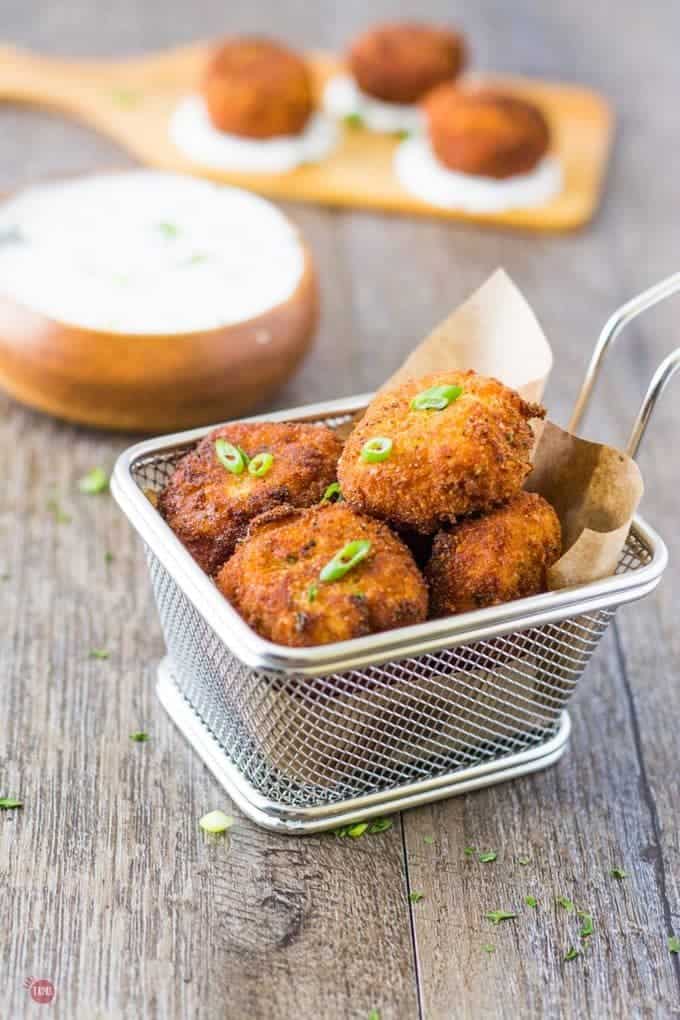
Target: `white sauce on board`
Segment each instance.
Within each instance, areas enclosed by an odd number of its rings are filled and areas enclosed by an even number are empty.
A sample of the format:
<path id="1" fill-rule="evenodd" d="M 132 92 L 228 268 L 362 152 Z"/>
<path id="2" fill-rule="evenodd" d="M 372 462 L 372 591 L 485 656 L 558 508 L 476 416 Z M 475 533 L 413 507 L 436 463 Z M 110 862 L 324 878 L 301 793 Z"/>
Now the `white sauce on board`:
<path id="1" fill-rule="evenodd" d="M 351 116 L 358 116 L 368 129 L 377 133 L 396 134 L 403 131 L 410 132 L 418 130 L 423 125 L 423 114 L 417 104 L 406 104 L 388 103 L 370 96 L 361 91 L 353 77 L 346 75 L 336 75 L 329 80 L 325 87 L 322 100 L 324 109 L 332 116 L 341 119 Z"/>
<path id="2" fill-rule="evenodd" d="M 279 136 L 267 139 L 250 139 L 220 131 L 213 125 L 203 98 L 195 94 L 182 100 L 171 117 L 169 131 L 171 140 L 180 151 L 194 162 L 209 168 L 238 172 L 281 173 L 305 164 L 317 162 L 325 158 L 337 143 L 338 132 L 335 123 L 322 113 L 313 113 L 300 135 Z"/>
<path id="3" fill-rule="evenodd" d="M 426 135 L 417 135 L 402 142 L 395 151 L 394 162 L 395 174 L 406 191 L 430 205 L 476 213 L 497 213 L 519 208 L 528 208 L 545 204 L 559 194 L 563 185 L 560 163 L 554 156 L 546 156 L 531 172 L 501 179 L 454 172 L 443 166 L 436 157 Z"/>
<path id="4" fill-rule="evenodd" d="M 0 293 L 58 322 L 85 328 L 129 334 L 179 334 L 214 329 L 250 319 L 291 298 L 304 273 L 304 253 L 298 234 L 290 222 L 270 202 L 244 191 L 174 174 L 142 170 L 91 176 L 30 188 L 0 205 Z"/>

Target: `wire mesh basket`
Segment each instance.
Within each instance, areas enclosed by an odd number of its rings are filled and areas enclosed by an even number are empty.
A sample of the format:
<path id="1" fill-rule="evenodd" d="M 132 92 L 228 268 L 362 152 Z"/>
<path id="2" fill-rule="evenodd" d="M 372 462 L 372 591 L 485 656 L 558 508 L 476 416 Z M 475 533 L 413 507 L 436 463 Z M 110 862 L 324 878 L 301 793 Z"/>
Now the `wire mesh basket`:
<path id="1" fill-rule="evenodd" d="M 563 753 L 570 729 L 565 707 L 618 606 L 648 594 L 659 581 L 668 558 L 662 540 L 639 517 L 634 520 L 614 576 L 573 589 L 542 594 L 503 605 L 331 645 L 299 649 L 272 644 L 256 635 L 232 608 L 162 520 L 148 494 L 160 491 L 180 458 L 211 429 L 205 428 L 140 443 L 120 456 L 112 482 L 114 494 L 143 539 L 168 655 L 159 668 L 158 693 L 165 707 L 244 812 L 264 826 L 290 832 L 317 831 L 496 782 L 549 765 Z M 364 396 L 262 416 L 274 420 L 322 422 L 342 429 L 369 400 Z M 680 361 L 677 353 L 663 363 L 651 384 L 631 438 L 630 450 L 634 455 L 657 396 Z M 591 389 L 606 347 L 623 323 L 618 319 L 605 342 L 602 337 L 583 387 Z M 650 292 L 624 308 L 636 315 Z M 587 402 L 580 398 L 572 425 L 574 431 Z"/>

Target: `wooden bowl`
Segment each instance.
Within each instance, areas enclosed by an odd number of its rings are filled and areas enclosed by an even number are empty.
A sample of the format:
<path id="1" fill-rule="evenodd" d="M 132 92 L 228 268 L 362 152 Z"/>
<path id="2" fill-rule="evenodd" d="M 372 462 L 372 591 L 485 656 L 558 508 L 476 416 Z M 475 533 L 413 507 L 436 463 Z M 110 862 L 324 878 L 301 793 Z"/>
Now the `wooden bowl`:
<path id="1" fill-rule="evenodd" d="M 146 335 L 100 331 L 63 324 L 0 294 L 0 385 L 22 403 L 68 421 L 112 430 L 151 432 L 173 431 L 240 416 L 262 403 L 289 378 L 311 344 L 318 319 L 319 301 L 316 274 L 310 253 L 303 244 L 304 267 L 300 282 L 290 298 L 250 320 L 205 331 L 168 335 Z"/>

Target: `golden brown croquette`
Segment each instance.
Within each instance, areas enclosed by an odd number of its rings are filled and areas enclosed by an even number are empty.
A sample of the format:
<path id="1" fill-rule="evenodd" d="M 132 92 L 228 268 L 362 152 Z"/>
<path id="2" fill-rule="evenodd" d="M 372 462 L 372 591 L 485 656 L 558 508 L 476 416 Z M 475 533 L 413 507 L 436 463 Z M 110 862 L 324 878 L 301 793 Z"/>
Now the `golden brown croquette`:
<path id="1" fill-rule="evenodd" d="M 547 120 L 539 108 L 526 100 L 489 89 L 462 89 L 452 85 L 442 85 L 430 93 L 423 103 L 431 146 L 439 162 L 452 171 L 501 179 L 531 171 L 547 153 L 550 145 L 550 130 Z"/>
<path id="2" fill-rule="evenodd" d="M 521 492 L 506 504 L 484 515 L 464 520 L 447 532 L 439 532 L 435 538 L 432 555 L 426 570 L 426 576 L 430 586 L 431 616 L 443 616 L 461 613 L 518 599 L 546 591 L 546 571 L 561 555 L 561 529 L 558 517 L 551 505 L 537 493 Z"/>
<path id="3" fill-rule="evenodd" d="M 266 639 L 288 646 L 313 646 L 358 637 L 426 620 L 427 612 L 427 587 L 407 548 L 386 525 L 351 510 L 345 503 L 335 503 L 302 510 L 281 508 L 255 520 L 233 555 L 217 574 L 217 586 L 250 626 Z M 363 543 L 363 558 L 337 580 L 324 580 L 324 568 L 350 543 Z"/>
<path id="4" fill-rule="evenodd" d="M 327 486 L 335 480 L 337 461 L 343 444 L 327 426 L 270 422 L 228 424 L 213 431 L 199 442 L 198 446 L 181 460 L 160 496 L 159 508 L 166 521 L 204 570 L 213 574 L 233 551 L 236 543 L 254 517 L 274 507 L 284 504 L 300 507 L 309 506 L 321 499 Z M 238 475 L 229 471 L 218 458 L 216 440 L 225 440 L 252 458 L 261 453 L 271 455 L 273 459 L 266 473 L 260 476 L 251 474 L 247 465 Z"/>
<path id="5" fill-rule="evenodd" d="M 506 501 L 518 492 L 531 468 L 530 456 L 535 438 L 528 420 L 544 416 L 543 407 L 525 402 L 517 393 L 494 379 L 467 372 L 452 371 L 416 379 L 378 394 L 348 439 L 338 464 L 338 477 L 345 500 L 357 511 L 368 513 L 399 526 L 428 534 L 464 515 L 489 509 Z M 438 388 L 455 396 L 441 409 L 418 409 L 422 393 Z M 364 444 L 373 439 L 385 439 L 392 445 L 387 458 L 374 462 L 365 459 Z"/>
<path id="6" fill-rule="evenodd" d="M 363 92 L 382 101 L 403 104 L 415 104 L 433 87 L 455 78 L 461 72 L 466 60 L 466 48 L 463 36 L 452 30 L 415 22 L 381 24 L 366 31 L 352 43 L 349 54 L 349 66 L 355 80 Z"/>
<path id="7" fill-rule="evenodd" d="M 311 76 L 304 60 L 285 46 L 265 38 L 250 37 L 229 39 L 223 42 L 212 58 L 203 78 L 202 93 L 212 122 L 219 130 L 248 138 L 260 139 L 299 134 L 304 128 L 313 110 L 313 93 Z"/>

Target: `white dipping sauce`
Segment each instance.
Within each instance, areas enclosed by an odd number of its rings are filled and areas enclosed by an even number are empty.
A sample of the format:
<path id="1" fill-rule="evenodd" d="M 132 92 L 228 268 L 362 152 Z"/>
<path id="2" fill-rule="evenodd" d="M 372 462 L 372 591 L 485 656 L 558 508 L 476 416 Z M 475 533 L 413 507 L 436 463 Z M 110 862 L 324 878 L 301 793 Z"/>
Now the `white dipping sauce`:
<path id="1" fill-rule="evenodd" d="M 387 103 L 363 93 L 350 75 L 338 75 L 331 78 L 325 86 L 322 102 L 325 110 L 331 115 L 339 119 L 354 116 L 358 116 L 368 129 L 377 133 L 393 134 L 416 131 L 423 125 L 423 115 L 417 104 L 408 104 Z"/>
<path id="2" fill-rule="evenodd" d="M 28 189 L 0 205 L 0 293 L 54 320 L 77 327 L 131 334 L 178 334 L 209 330 L 248 320 L 291 298 L 304 273 L 304 253 L 297 231 L 272 204 L 252 194 L 183 176 L 143 170 L 90 176 Z"/>
<path id="3" fill-rule="evenodd" d="M 208 168 L 239 172 L 282 173 L 304 164 L 317 162 L 325 158 L 337 143 L 338 132 L 335 123 L 322 113 L 313 113 L 300 135 L 278 136 L 266 139 L 253 139 L 222 132 L 213 125 L 204 100 L 198 94 L 183 99 L 171 117 L 169 131 L 172 142 L 182 153 L 193 161 Z"/>
<path id="4" fill-rule="evenodd" d="M 531 172 L 500 179 L 450 171 L 438 161 L 426 136 L 420 134 L 402 142 L 394 154 L 394 171 L 406 191 L 430 205 L 473 213 L 497 213 L 519 208 L 528 208 L 545 204 L 561 192 L 563 184 L 560 163 L 554 156 L 546 156 Z"/>

